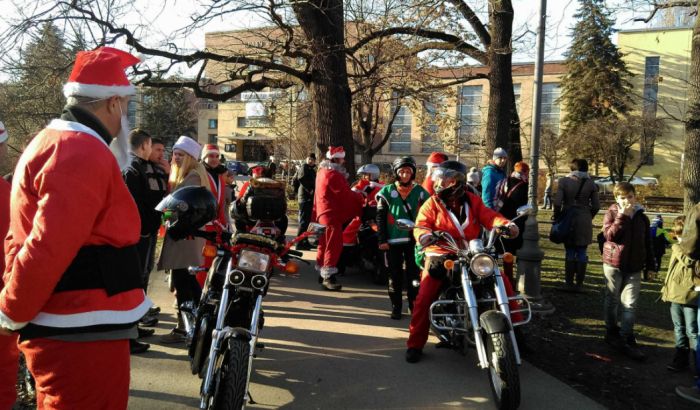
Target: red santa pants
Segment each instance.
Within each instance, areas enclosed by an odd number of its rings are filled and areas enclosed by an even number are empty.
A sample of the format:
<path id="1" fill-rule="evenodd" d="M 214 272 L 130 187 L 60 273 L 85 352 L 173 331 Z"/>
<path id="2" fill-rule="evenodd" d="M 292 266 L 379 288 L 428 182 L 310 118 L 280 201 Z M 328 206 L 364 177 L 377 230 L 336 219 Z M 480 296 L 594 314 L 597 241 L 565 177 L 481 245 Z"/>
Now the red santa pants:
<path id="1" fill-rule="evenodd" d="M 321 270 L 321 274 L 324 278 L 331 274 L 337 273 L 337 265 L 341 255 L 343 247 L 343 240 L 342 236 L 343 230 L 342 224 L 324 215 L 318 218 L 318 222 L 326 226 L 324 235 L 319 238 L 317 257 L 316 261 Z"/>
<path id="2" fill-rule="evenodd" d="M 429 313 L 431 304 L 439 297 L 443 281 L 430 276 L 428 272 L 424 270 L 422 274 L 419 291 L 413 306 L 411 321 L 409 327 L 409 337 L 407 343 L 408 348 L 422 349 L 426 343 L 429 335 Z M 509 297 L 515 295 L 509 280 L 506 276 L 502 275 L 506 292 Z M 522 320 L 522 314 L 518 312 L 510 314 L 513 321 L 518 321 Z M 518 309 L 518 303 L 512 300 L 509 304 L 511 310 Z"/>
<path id="3" fill-rule="evenodd" d="M 14 334 L 10 336 L 0 336 L 0 410 L 11 409 L 16 399 L 16 385 L 18 370 L 19 351 L 17 345 L 18 336 Z"/>
<path id="4" fill-rule="evenodd" d="M 26 358 L 28 367 L 35 379 L 37 392 L 37 405 L 39 410 L 88 409 L 115 410 L 123 410 L 127 408 L 129 391 L 130 373 L 130 356 L 128 339 L 103 341 L 79 342 L 70 342 L 48 339 L 38 338 L 22 342 L 19 346 Z"/>

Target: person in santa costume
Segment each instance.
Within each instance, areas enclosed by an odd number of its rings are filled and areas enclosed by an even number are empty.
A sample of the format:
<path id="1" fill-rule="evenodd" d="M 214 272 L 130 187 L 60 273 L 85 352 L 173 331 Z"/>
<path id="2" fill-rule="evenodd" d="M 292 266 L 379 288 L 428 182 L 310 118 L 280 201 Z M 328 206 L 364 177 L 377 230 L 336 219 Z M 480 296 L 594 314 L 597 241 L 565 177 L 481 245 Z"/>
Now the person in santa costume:
<path id="1" fill-rule="evenodd" d="M 19 351 L 17 345 L 18 338 L 16 332 L 9 335 L 0 335 L 0 409 L 11 409 L 15 403 L 16 397 L 16 385 L 18 369 Z M 4 238 L 8 231 L 10 220 L 10 184 L 4 179 L 0 177 L 0 234 Z M 4 124 L 0 121 L 0 163 L 4 160 L 7 147 L 8 134 Z M 0 267 L 4 273 L 4 257 L 0 261 Z M 3 286 L 3 281 L 1 273 L 0 276 L 0 290 Z"/>
<path id="2" fill-rule="evenodd" d="M 336 277 L 338 270 L 337 265 L 343 249 L 343 243 L 342 234 L 344 225 L 360 214 L 365 198 L 364 193 L 352 191 L 347 180 L 348 175 L 343 165 L 345 161 L 345 152 L 343 146 L 337 147 L 330 146 L 326 155 L 327 159 L 321 162 L 316 180 L 314 198 L 314 213 L 316 221 L 326 226 L 325 234 L 320 237 L 316 262 L 320 273 L 322 287 L 327 290 L 337 291 L 342 288 Z"/>
<path id="3" fill-rule="evenodd" d="M 427 169 L 425 177 L 423 181 L 422 186 L 430 195 L 434 195 L 434 185 L 431 174 L 433 170 L 443 162 L 448 160 L 448 156 L 441 152 L 432 152 L 428 158 L 426 164 Z"/>
<path id="4" fill-rule="evenodd" d="M 137 337 L 136 324 L 152 305 L 142 290 L 141 267 L 137 250 L 141 225 L 137 207 L 122 178 L 120 167 L 128 164 L 128 135 L 127 104 L 136 89 L 125 76 L 125 69 L 139 62 L 133 55 L 113 48 L 101 47 L 96 50 L 79 52 L 64 91 L 67 103 L 60 119 L 55 119 L 31 141 L 19 159 L 12 182 L 10 220 L 10 233 L 5 242 L 6 266 L 4 276 L 5 285 L 0 294 L 0 333 L 7 336 L 19 332 L 19 346 L 36 381 L 38 409 L 126 409 L 128 400 L 130 369 L 129 339 Z"/>
<path id="5" fill-rule="evenodd" d="M 228 222 L 226 203 L 226 184 L 225 175 L 227 171 L 226 167 L 222 164 L 220 159 L 221 155 L 218 145 L 214 144 L 206 144 L 202 150 L 201 157 L 208 179 L 210 189 L 217 200 L 217 217 L 215 221 L 228 229 Z M 213 257 L 205 257 L 203 266 L 209 268 L 213 261 Z M 204 226 L 206 231 L 216 231 L 213 221 Z M 211 242 L 206 243 L 211 244 Z"/>

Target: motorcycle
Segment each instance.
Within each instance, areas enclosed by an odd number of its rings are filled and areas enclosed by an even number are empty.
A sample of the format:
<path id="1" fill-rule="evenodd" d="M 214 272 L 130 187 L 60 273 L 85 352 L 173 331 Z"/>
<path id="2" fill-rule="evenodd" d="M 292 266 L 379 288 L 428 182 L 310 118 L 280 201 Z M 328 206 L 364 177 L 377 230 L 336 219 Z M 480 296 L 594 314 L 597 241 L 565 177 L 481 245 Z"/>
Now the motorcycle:
<path id="1" fill-rule="evenodd" d="M 465 250 L 448 232 L 432 231 L 434 244 L 449 252 L 443 265 L 448 273 L 447 282 L 438 299 L 430 306 L 430 318 L 431 328 L 443 344 L 462 351 L 469 346 L 476 347 L 479 367 L 486 370 L 493 397 L 498 409 L 517 409 L 520 403 L 520 386 L 518 366 L 522 363 L 513 328 L 530 322 L 532 315 L 529 303 L 523 296 L 507 297 L 501 271 L 497 262 L 496 241 L 509 230 L 505 227 L 495 227 L 490 232 L 485 247 L 482 239 L 471 240 Z M 412 220 L 402 219 L 397 221 L 399 229 L 408 231 L 416 228 Z M 532 213 L 532 207 L 526 205 L 518 209 L 516 219 Z M 510 310 L 509 301 L 516 301 L 520 309 Z M 523 317 L 518 321 L 512 321 L 511 313 Z"/>
<path id="2" fill-rule="evenodd" d="M 343 234 L 344 242 L 347 235 L 353 239 L 347 241 L 350 243 L 344 245 L 340 260 L 338 265 L 339 273 L 343 274 L 346 268 L 350 266 L 355 266 L 363 273 L 368 274 L 373 283 L 380 285 L 386 285 L 388 278 L 388 266 L 387 253 L 379 249 L 379 242 L 378 229 L 376 221 L 376 207 L 365 207 L 362 218 L 358 218 L 350 223 Z"/>
<path id="3" fill-rule="evenodd" d="M 263 298 L 267 293 L 274 268 L 278 268 L 287 274 L 294 275 L 298 272 L 298 266 L 292 259 L 300 257 L 302 253 L 290 249 L 296 242 L 323 233 L 325 226 L 311 223 L 308 231 L 286 244 L 280 244 L 276 239 L 279 235 L 279 229 L 271 222 L 258 221 L 249 233 L 238 233 L 233 235 L 219 228 L 216 232 L 201 232 L 196 235 L 205 237 L 217 245 L 204 250 L 215 257 L 207 275 L 199 304 L 195 306 L 191 303 L 182 306 L 181 311 L 187 334 L 186 338 L 192 373 L 202 378 L 200 393 L 200 409 L 240 409 L 253 402 L 249 390 L 252 362 L 256 349 L 263 349 L 264 345 L 257 341 L 264 324 Z M 195 274 L 204 268 L 192 267 L 189 272 Z"/>

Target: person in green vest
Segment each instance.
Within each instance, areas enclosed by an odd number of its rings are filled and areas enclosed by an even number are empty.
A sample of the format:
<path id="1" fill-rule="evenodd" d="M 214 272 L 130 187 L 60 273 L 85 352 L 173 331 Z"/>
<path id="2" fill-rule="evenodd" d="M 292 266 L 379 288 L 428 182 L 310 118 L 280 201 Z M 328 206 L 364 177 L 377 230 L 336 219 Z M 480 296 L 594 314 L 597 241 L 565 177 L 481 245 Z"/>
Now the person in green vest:
<path id="1" fill-rule="evenodd" d="M 397 229 L 396 223 L 397 219 L 409 219 L 414 221 L 422 204 L 429 198 L 428 192 L 414 181 L 416 173 L 416 162 L 412 156 L 397 158 L 392 165 L 395 182 L 384 186 L 377 194 L 377 220 L 379 239 L 379 248 L 388 252 L 388 263 L 390 275 L 388 285 L 388 291 L 392 306 L 391 318 L 397 320 L 401 319 L 402 313 L 403 288 L 406 283 L 409 308 L 411 312 L 417 293 L 417 288 L 413 286 L 414 280 L 419 280 L 419 269 L 415 262 L 414 253 L 415 242 L 411 233 Z"/>

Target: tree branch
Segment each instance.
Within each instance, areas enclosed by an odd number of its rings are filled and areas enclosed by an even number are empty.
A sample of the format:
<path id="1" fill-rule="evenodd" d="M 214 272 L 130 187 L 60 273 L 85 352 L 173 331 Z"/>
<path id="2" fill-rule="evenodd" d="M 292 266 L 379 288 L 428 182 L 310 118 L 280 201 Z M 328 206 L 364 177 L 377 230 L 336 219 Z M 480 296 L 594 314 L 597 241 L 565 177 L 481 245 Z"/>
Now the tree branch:
<path id="1" fill-rule="evenodd" d="M 466 4 L 463 0 L 446 0 L 456 8 L 469 23 L 477 35 L 486 50 L 491 44 L 491 37 L 487 29 L 470 6 Z"/>
<path id="2" fill-rule="evenodd" d="M 646 18 L 636 18 L 632 21 L 638 22 L 642 22 L 647 23 L 651 21 L 659 10 L 677 7 L 692 7 L 697 6 L 697 2 L 693 1 L 670 1 L 663 3 L 653 3 L 653 8 L 650 13 Z"/>

